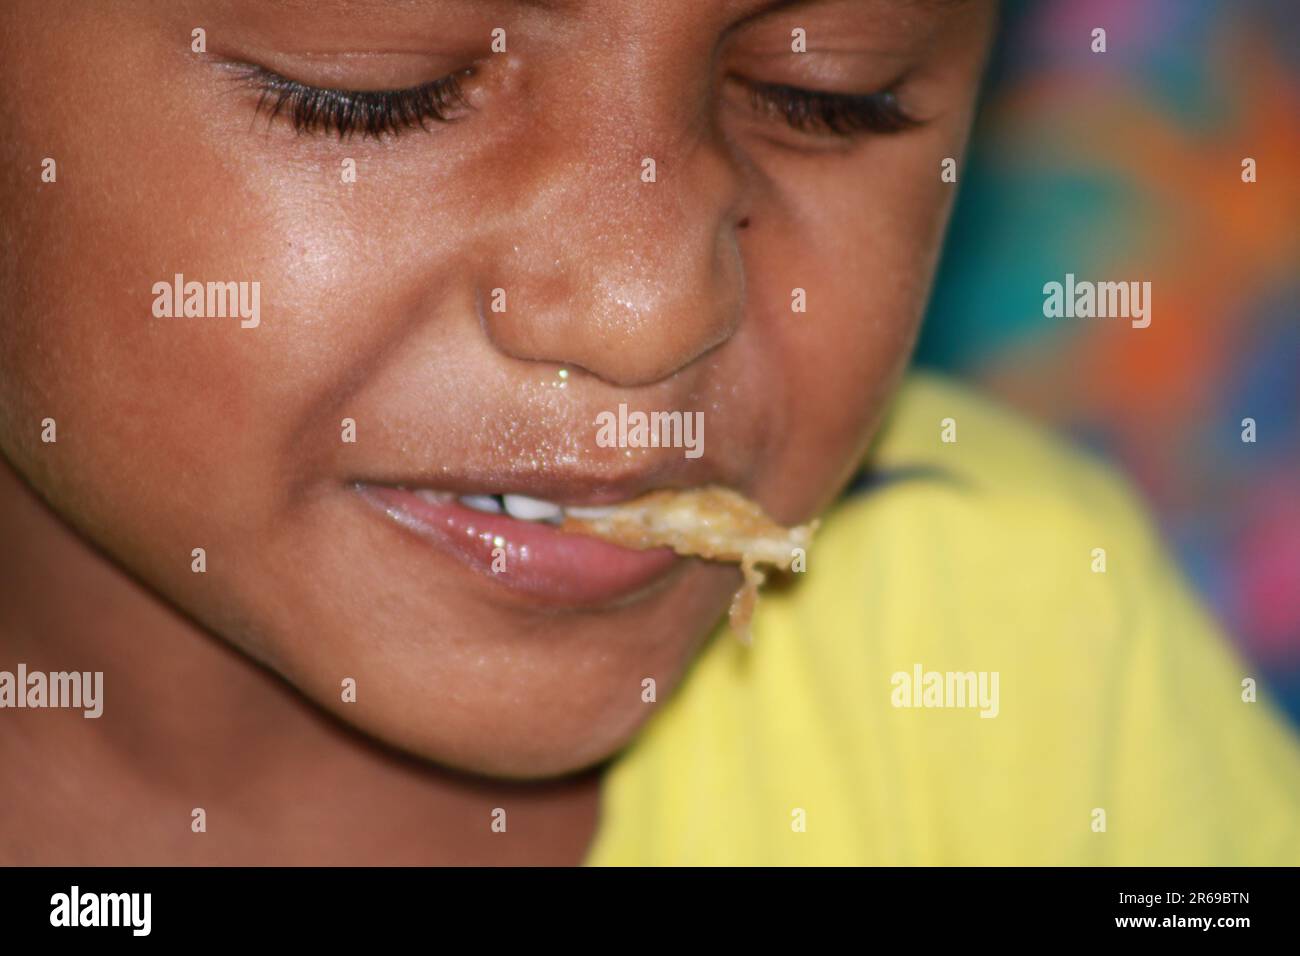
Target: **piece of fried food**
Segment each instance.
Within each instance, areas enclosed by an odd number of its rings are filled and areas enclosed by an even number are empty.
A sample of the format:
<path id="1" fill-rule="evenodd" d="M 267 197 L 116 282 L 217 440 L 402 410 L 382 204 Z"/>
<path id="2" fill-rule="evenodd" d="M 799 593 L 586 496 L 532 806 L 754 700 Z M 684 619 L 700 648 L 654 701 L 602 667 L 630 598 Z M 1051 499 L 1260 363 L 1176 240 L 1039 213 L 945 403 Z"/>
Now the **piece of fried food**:
<path id="1" fill-rule="evenodd" d="M 759 568 L 760 564 L 789 571 L 798 552 L 806 553 L 818 522 L 787 528 L 772 521 L 756 503 L 728 487 L 712 486 L 697 489 L 656 491 L 608 509 L 572 509 L 561 525 L 562 530 L 591 535 L 624 547 L 636 549 L 671 547 L 677 554 L 740 564 L 745 581 L 733 597 L 728 618 L 733 629 L 744 642 L 749 643 L 749 624 L 765 574 Z"/>

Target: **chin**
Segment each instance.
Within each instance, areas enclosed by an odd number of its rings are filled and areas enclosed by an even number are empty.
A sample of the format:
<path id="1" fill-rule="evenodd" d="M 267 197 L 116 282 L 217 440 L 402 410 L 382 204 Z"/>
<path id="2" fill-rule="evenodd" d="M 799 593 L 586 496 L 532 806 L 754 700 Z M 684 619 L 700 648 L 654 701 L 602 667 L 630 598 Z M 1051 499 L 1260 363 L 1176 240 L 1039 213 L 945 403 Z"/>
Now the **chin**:
<path id="1" fill-rule="evenodd" d="M 517 700 L 475 715 L 460 716 L 479 726 L 451 737 L 432 728 L 447 724 L 445 711 L 431 708 L 424 720 L 413 720 L 408 711 L 358 722 L 355 712 L 349 722 L 382 743 L 450 771 L 506 781 L 541 781 L 578 773 L 602 763 L 628 743 L 653 711 L 653 705 L 636 702 L 612 707 L 608 701 L 563 701 L 563 721 L 552 720 L 557 708 L 554 701 L 538 701 L 535 705 Z"/>

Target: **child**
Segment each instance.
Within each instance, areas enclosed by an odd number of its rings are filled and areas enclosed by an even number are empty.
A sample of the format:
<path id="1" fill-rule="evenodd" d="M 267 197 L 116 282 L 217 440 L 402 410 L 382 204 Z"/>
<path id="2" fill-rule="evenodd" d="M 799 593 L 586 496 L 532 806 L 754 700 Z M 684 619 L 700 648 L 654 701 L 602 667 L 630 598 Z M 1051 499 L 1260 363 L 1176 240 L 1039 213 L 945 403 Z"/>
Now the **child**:
<path id="1" fill-rule="evenodd" d="M 1300 860 L 1300 763 L 1267 702 L 1243 699 L 1247 677 L 1169 564 L 1133 498 L 1116 477 L 954 385 L 905 373 L 956 186 L 940 173 L 961 156 L 996 15 L 991 0 L 818 0 L 814 2 L 309 0 L 11 0 L 0 8 L 0 443 L 1 669 L 12 676 L 0 723 L 0 862 L 12 864 L 813 863 L 1262 863 Z M 730 638 L 723 618 L 741 578 L 734 564 L 622 547 L 559 528 L 557 522 L 663 489 L 732 488 L 786 526 L 821 521 L 808 552 L 757 606 L 750 646 Z M 689 442 L 596 439 L 619 407 L 701 423 Z"/>

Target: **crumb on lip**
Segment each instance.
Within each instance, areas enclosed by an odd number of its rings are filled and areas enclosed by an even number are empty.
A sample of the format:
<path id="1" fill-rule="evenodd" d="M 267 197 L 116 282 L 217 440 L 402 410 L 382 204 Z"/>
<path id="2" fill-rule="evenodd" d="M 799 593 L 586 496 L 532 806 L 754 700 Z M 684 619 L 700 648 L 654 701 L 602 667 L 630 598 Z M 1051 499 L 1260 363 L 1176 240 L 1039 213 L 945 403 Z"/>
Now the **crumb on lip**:
<path id="1" fill-rule="evenodd" d="M 745 581 L 733 596 L 729 612 L 729 624 L 743 643 L 750 643 L 750 624 L 761 586 L 767 577 L 759 566 L 767 565 L 780 570 L 790 570 L 797 551 L 807 549 L 818 522 L 786 528 L 771 520 L 758 504 L 730 488 L 710 486 L 696 489 L 655 491 L 613 507 L 605 515 L 586 517 L 566 517 L 561 526 L 562 530 L 588 534 L 624 547 L 642 549 L 670 546 L 677 554 L 722 562 L 739 563 Z"/>

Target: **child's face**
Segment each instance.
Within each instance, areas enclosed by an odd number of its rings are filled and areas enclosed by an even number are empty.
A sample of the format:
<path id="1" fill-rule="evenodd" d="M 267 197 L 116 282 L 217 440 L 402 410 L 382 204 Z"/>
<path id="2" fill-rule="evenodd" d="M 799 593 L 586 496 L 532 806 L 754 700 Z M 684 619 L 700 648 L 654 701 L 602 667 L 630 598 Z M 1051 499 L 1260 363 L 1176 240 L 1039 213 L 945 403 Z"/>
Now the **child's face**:
<path id="1" fill-rule="evenodd" d="M 870 437 L 914 340 L 955 186 L 940 180 L 942 160 L 961 156 L 994 11 L 988 2 L 671 0 L 170 0 L 8 0 L 0 10 L 0 229 L 0 449 L 57 510 L 150 587 L 333 711 L 392 744 L 457 767 L 522 777 L 571 770 L 610 754 L 650 713 L 641 682 L 653 677 L 662 701 L 725 608 L 740 575 L 731 567 L 611 549 L 548 528 L 436 505 L 425 517 L 458 541 L 404 527 L 373 502 L 394 485 L 472 494 L 520 492 L 572 504 L 617 501 L 654 488 L 730 484 L 786 523 L 808 519 L 843 487 Z M 458 119 L 379 138 L 293 130 L 293 100 L 270 123 L 240 62 L 310 85 L 364 91 L 415 87 L 476 63 Z M 843 136 L 755 107 L 746 83 L 872 94 L 899 80 L 897 101 L 920 125 Z M 623 403 L 631 410 L 704 412 L 703 453 L 599 447 L 595 417 Z M 156 284 L 183 281 L 260 283 L 259 325 L 233 317 L 155 317 Z M 501 520 L 505 571 L 491 570 Z M 40 441 L 44 418 L 56 420 L 57 444 Z M 341 702 L 344 678 L 357 680 L 356 703 Z M 794 28 L 806 30 L 807 53 L 791 52 Z M 491 52 L 495 27 L 505 28 L 506 52 Z M 206 573 L 192 571 L 194 548 L 206 550 Z M 193 29 L 205 30 L 206 53 L 191 50 Z M 55 160 L 56 182 L 42 182 L 44 158 Z"/>

